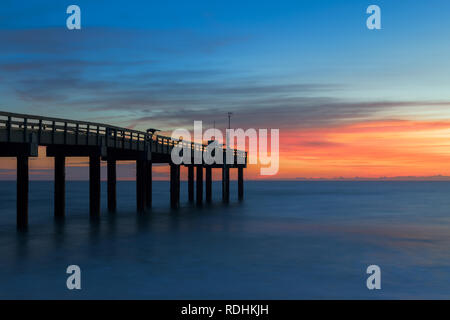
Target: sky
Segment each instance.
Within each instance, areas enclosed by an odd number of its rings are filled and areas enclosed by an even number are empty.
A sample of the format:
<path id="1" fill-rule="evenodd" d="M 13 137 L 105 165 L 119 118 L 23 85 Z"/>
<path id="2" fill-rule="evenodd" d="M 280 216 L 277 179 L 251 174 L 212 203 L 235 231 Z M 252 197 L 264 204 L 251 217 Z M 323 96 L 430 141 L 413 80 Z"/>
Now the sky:
<path id="1" fill-rule="evenodd" d="M 246 174 L 249 179 L 279 179 L 379 177 L 450 175 L 450 61 L 450 2 L 441 0 L 417 1 L 331 1 L 325 0 L 297 1 L 135 1 L 50 1 L 44 0 L 23 2 L 3 0 L 0 5 L 0 110 L 97 122 L 144 130 L 154 126 L 169 134 L 176 128 L 192 128 L 194 120 L 202 120 L 205 127 L 226 128 L 228 112 L 233 112 L 232 123 L 233 128 L 280 129 L 280 170 L 276 176 L 260 176 L 259 166 L 250 166 Z M 45 150 L 41 149 L 39 158 L 31 161 L 31 174 L 34 179 L 52 179 L 52 159 L 44 159 Z M 87 179 L 86 158 L 69 160 L 68 177 L 72 179 Z M 81 9 L 81 30 L 68 30 L 66 7 L 76 3 Z M 366 8 L 373 3 L 381 8 L 381 30 L 368 30 Z M 15 160 L 3 158 L 0 162 L 0 179 L 14 179 Z M 133 179 L 134 163 L 123 163 L 118 170 L 120 179 Z M 156 178 L 167 179 L 167 167 L 155 168 Z"/>

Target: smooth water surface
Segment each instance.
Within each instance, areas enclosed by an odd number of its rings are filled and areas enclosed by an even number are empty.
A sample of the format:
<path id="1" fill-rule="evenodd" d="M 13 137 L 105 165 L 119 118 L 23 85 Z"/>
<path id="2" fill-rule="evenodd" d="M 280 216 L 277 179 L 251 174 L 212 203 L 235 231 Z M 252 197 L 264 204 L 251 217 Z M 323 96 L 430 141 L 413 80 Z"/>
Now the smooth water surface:
<path id="1" fill-rule="evenodd" d="M 245 182 L 245 201 L 237 202 L 236 182 L 232 181 L 230 205 L 221 204 L 220 182 L 213 185 L 214 203 L 200 208 L 187 202 L 186 183 L 182 182 L 181 209 L 173 211 L 169 207 L 169 186 L 167 182 L 153 182 L 153 209 L 142 214 L 136 213 L 135 182 L 118 182 L 118 212 L 110 215 L 106 210 L 106 184 L 102 185 L 102 216 L 97 222 L 89 219 L 88 182 L 67 182 L 67 212 L 64 221 L 55 221 L 53 217 L 53 182 L 30 182 L 29 231 L 17 233 L 15 223 L 15 182 L 0 182 L 0 298 L 64 298 L 185 299 L 287 299 L 336 298 L 450 298 L 450 182 Z M 79 265 L 82 271 L 82 291 L 66 289 L 66 267 L 72 264 Z M 382 289 L 370 291 L 366 288 L 366 267 L 372 264 L 380 265 L 382 273 Z"/>

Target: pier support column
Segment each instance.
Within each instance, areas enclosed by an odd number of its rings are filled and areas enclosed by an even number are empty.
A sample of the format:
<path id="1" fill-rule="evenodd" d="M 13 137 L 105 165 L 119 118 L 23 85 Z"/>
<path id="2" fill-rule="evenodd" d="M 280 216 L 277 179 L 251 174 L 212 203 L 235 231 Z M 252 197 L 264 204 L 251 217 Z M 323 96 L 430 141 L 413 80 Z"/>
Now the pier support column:
<path id="1" fill-rule="evenodd" d="M 29 181 L 29 173 L 28 156 L 18 156 L 17 159 L 17 206 L 17 228 L 23 230 L 27 228 L 28 224 L 28 203 Z"/>
<path id="2" fill-rule="evenodd" d="M 205 168 L 206 178 L 206 185 L 205 183 L 206 191 L 206 202 L 209 203 L 212 201 L 212 168 L 208 166 L 208 167 Z"/>
<path id="3" fill-rule="evenodd" d="M 96 155 L 90 155 L 89 158 L 89 175 L 90 181 L 89 179 L 90 186 L 89 190 L 90 194 L 90 217 L 98 217 L 100 214 L 100 199 L 101 195 L 100 192 L 101 188 L 100 181 L 100 156 Z"/>
<path id="4" fill-rule="evenodd" d="M 65 213 L 65 156 L 56 155 L 54 159 L 54 214 L 55 218 L 60 218 L 64 217 Z"/>
<path id="5" fill-rule="evenodd" d="M 222 169 L 222 199 L 224 203 L 228 203 L 229 201 L 229 167 L 225 165 L 224 165 Z"/>
<path id="6" fill-rule="evenodd" d="M 170 167 L 170 192 L 171 208 L 175 209 L 179 208 L 180 192 L 180 167 L 179 165 L 171 164 Z"/>
<path id="7" fill-rule="evenodd" d="M 239 200 L 243 200 L 244 196 L 244 179 L 243 174 L 244 168 L 242 167 L 238 167 L 238 198 Z"/>
<path id="8" fill-rule="evenodd" d="M 196 180 L 197 188 L 196 197 L 196 201 L 198 205 L 201 205 L 203 201 L 203 167 L 201 166 L 197 166 L 196 169 L 197 173 Z"/>
<path id="9" fill-rule="evenodd" d="M 140 212 L 144 211 L 145 207 L 145 203 L 146 195 L 145 189 L 147 173 L 145 169 L 146 165 L 145 164 L 146 160 L 138 159 L 136 162 L 136 192 L 137 210 Z"/>
<path id="10" fill-rule="evenodd" d="M 190 165 L 189 167 L 188 165 L 188 198 L 189 202 L 193 202 L 194 200 L 194 166 Z"/>
<path id="11" fill-rule="evenodd" d="M 152 204 L 152 161 L 147 161 L 146 168 L 146 175 L 147 173 L 146 182 L 146 206 L 147 208 L 151 208 Z"/>
<path id="12" fill-rule="evenodd" d="M 107 189 L 108 207 L 108 211 L 111 212 L 115 212 L 116 210 L 117 202 L 116 179 L 116 159 L 111 158 L 107 158 Z"/>

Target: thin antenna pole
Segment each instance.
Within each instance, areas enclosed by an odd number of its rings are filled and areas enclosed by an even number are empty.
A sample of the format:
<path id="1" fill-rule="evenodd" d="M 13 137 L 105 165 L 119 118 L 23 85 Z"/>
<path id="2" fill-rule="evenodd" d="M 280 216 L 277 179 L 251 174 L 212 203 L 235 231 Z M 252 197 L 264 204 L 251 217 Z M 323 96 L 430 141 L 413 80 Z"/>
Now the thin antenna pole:
<path id="1" fill-rule="evenodd" d="M 231 118 L 232 112 L 228 112 L 228 129 L 231 129 Z M 229 133 L 227 130 L 226 139 L 226 144 L 228 150 L 229 147 Z"/>

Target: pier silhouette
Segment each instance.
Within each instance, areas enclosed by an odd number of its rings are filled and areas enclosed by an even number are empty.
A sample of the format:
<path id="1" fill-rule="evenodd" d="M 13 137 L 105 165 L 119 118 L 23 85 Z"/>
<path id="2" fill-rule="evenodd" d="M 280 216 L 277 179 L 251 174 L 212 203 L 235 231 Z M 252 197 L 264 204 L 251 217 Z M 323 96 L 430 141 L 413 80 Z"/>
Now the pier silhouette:
<path id="1" fill-rule="evenodd" d="M 155 134 L 155 129 L 145 132 L 98 123 L 29 115 L 5 112 L 0 112 L 0 157 L 17 157 L 17 228 L 26 230 L 28 223 L 29 157 L 38 157 L 38 146 L 46 146 L 46 157 L 54 157 L 54 217 L 65 217 L 65 165 L 67 157 L 89 157 L 89 187 L 90 217 L 100 216 L 100 161 L 107 161 L 107 183 L 108 211 L 112 212 L 116 211 L 116 161 L 136 161 L 136 202 L 138 211 L 143 211 L 152 206 L 152 165 L 164 163 L 170 165 L 170 206 L 178 209 L 180 201 L 180 170 L 182 165 L 188 168 L 188 200 L 194 202 L 194 168 L 196 172 L 196 204 L 201 205 L 203 201 L 203 171 L 205 170 L 206 203 L 212 201 L 212 168 L 222 169 L 222 199 L 225 203 L 229 202 L 229 170 L 233 168 L 238 169 L 238 197 L 241 201 L 244 195 L 243 170 L 247 164 L 247 152 L 233 149 L 234 163 L 225 165 L 226 151 L 222 163 L 205 164 L 202 156 L 201 163 L 175 164 L 170 157 L 174 147 L 190 148 L 193 160 L 195 153 L 204 152 L 209 145 L 180 140 L 175 140 L 165 136 Z"/>

